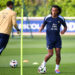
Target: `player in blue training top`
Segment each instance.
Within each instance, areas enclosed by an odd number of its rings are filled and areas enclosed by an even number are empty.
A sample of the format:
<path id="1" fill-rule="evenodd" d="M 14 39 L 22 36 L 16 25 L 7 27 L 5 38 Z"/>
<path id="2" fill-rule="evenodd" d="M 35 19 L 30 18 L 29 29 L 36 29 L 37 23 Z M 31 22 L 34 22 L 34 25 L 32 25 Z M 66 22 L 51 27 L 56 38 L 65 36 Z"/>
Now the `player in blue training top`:
<path id="1" fill-rule="evenodd" d="M 55 48 L 56 56 L 56 64 L 55 71 L 56 73 L 60 73 L 59 68 L 59 66 L 61 58 L 61 53 L 62 43 L 60 33 L 63 34 L 66 32 L 67 28 L 64 18 L 61 16 L 60 17 L 61 12 L 61 8 L 59 6 L 55 5 L 53 5 L 51 9 L 51 14 L 44 18 L 44 21 L 42 25 L 39 30 L 40 33 L 44 28 L 46 25 L 46 36 L 47 44 L 48 54 L 46 55 L 44 60 L 40 67 L 45 67 L 46 66 L 46 62 L 53 56 L 53 48 Z M 60 32 L 60 26 L 63 25 L 64 29 Z"/>

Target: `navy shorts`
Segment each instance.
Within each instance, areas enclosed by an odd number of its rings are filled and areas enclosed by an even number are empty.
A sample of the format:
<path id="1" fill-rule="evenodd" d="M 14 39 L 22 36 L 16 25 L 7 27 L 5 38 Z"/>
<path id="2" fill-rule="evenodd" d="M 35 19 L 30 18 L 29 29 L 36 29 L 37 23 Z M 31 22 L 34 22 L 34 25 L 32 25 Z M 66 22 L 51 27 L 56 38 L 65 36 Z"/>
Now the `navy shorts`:
<path id="1" fill-rule="evenodd" d="M 5 48 L 7 44 L 9 39 L 9 35 L 0 33 L 0 55 Z"/>
<path id="2" fill-rule="evenodd" d="M 62 43 L 61 39 L 61 38 L 54 41 L 48 41 L 47 39 L 47 49 L 60 48 L 62 48 Z"/>

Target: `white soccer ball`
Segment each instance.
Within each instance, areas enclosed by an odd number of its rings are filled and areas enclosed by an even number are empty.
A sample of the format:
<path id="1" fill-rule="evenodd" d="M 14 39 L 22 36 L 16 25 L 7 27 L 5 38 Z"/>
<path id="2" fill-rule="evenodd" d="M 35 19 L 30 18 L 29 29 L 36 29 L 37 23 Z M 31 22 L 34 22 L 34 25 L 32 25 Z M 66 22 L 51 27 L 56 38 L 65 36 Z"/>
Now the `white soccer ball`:
<path id="1" fill-rule="evenodd" d="M 42 74 L 46 73 L 46 67 L 41 67 L 41 65 L 38 69 L 38 72 Z"/>
<path id="2" fill-rule="evenodd" d="M 14 68 L 17 67 L 18 64 L 16 60 L 11 60 L 10 63 L 10 67 Z"/>

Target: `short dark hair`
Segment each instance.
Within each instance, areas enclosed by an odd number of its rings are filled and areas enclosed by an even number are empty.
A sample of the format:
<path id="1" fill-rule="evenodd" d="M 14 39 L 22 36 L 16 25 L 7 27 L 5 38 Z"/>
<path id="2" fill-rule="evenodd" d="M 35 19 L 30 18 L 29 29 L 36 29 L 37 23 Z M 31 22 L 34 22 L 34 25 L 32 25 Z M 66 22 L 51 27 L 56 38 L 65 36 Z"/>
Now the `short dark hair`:
<path id="1" fill-rule="evenodd" d="M 58 5 L 52 5 L 51 10 L 52 11 L 52 9 L 53 7 L 58 9 L 58 11 L 59 11 L 57 15 L 61 14 L 62 10 Z M 52 13 L 52 12 L 51 12 L 51 13 Z"/>
<path id="2" fill-rule="evenodd" d="M 15 4 L 11 1 L 8 1 L 7 4 L 7 6 L 13 5 Z"/>

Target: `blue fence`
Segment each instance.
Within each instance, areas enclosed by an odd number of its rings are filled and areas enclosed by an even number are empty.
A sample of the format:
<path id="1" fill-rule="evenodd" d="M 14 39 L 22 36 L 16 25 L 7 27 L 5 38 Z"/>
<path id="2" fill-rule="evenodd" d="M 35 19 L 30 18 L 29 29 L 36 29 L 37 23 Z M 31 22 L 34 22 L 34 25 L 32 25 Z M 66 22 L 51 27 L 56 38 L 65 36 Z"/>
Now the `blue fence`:
<path id="1" fill-rule="evenodd" d="M 23 24 L 23 32 L 30 32 L 30 31 L 34 32 L 38 32 L 40 27 L 43 22 L 43 20 L 31 20 L 29 21 L 24 21 Z M 75 20 L 66 20 L 67 28 L 68 26 L 67 32 L 75 32 Z M 19 20 L 18 19 L 17 23 L 20 29 L 21 29 L 21 21 Z M 46 31 L 46 27 L 45 29 L 41 32 L 45 32 Z M 63 27 L 61 24 L 61 29 L 62 31 Z M 14 32 L 17 32 L 15 31 L 17 30 L 13 29 Z"/>

